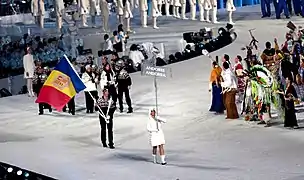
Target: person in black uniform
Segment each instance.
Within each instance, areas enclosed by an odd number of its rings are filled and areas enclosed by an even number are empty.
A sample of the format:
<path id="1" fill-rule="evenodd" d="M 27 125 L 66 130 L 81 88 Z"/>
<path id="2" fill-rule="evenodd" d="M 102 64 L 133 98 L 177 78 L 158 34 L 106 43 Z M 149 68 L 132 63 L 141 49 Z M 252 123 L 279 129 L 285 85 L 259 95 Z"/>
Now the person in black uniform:
<path id="1" fill-rule="evenodd" d="M 70 99 L 71 100 L 67 103 L 68 104 L 64 106 L 63 111 L 64 112 L 66 112 L 67 111 L 67 107 L 68 107 L 68 113 L 74 115 L 75 115 L 75 95 L 74 97 Z"/>
<path id="2" fill-rule="evenodd" d="M 109 92 L 107 88 L 104 88 L 103 91 L 103 95 L 100 97 L 98 99 L 96 103 L 96 109 L 100 110 L 103 112 L 99 112 L 105 116 L 103 116 L 99 115 L 100 124 L 101 128 L 101 141 L 103 145 L 103 147 L 108 147 L 106 143 L 106 135 L 107 137 L 106 131 L 106 127 L 108 131 L 108 140 L 109 144 L 108 144 L 111 149 L 114 149 L 113 136 L 113 116 L 116 109 L 115 103 L 114 102 L 109 96 Z"/>
<path id="3" fill-rule="evenodd" d="M 43 68 L 41 66 L 37 66 L 35 72 L 35 81 L 34 90 L 38 97 L 40 92 L 40 91 L 43 85 L 47 78 L 50 73 L 49 69 L 47 67 Z M 39 103 L 39 115 L 43 115 L 44 113 L 44 109 L 49 109 L 49 112 L 52 112 L 52 109 L 50 105 L 46 103 Z"/>
<path id="4" fill-rule="evenodd" d="M 123 111 L 123 94 L 125 94 L 126 102 L 128 106 L 128 112 L 126 113 L 131 113 L 133 112 L 133 108 L 132 108 L 130 95 L 129 91 L 131 84 L 132 86 L 132 81 L 130 76 L 124 68 L 124 61 L 122 60 L 118 60 L 115 65 L 115 69 L 117 72 L 116 77 L 118 92 L 118 96 L 120 112 L 122 113 Z"/>

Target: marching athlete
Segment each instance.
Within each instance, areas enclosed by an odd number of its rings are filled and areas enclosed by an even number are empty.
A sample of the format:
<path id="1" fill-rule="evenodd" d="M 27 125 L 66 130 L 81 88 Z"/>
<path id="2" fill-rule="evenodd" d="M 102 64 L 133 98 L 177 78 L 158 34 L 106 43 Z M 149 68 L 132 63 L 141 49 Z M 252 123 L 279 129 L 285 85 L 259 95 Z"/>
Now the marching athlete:
<path id="1" fill-rule="evenodd" d="M 129 91 L 131 84 L 132 86 L 132 81 L 130 76 L 124 68 L 124 63 L 122 60 L 118 60 L 115 65 L 115 68 L 117 72 L 117 76 L 116 81 L 117 79 L 118 96 L 120 112 L 122 113 L 123 111 L 123 94 L 125 94 L 126 102 L 128 106 L 128 112 L 126 113 L 133 113 L 133 109 L 131 104 L 131 100 Z"/>
<path id="2" fill-rule="evenodd" d="M 152 152 L 153 162 L 156 163 L 157 163 L 157 158 L 156 156 L 157 152 L 157 148 L 159 148 L 159 152 L 161 160 L 161 164 L 164 165 L 166 165 L 167 164 L 165 160 L 165 153 L 164 149 L 165 139 L 164 134 L 162 130 L 161 125 L 162 123 L 166 123 L 166 120 L 156 116 L 156 110 L 154 109 L 150 109 L 149 112 L 149 119 L 147 125 L 147 129 L 149 133 L 150 139 L 149 138 L 150 143 L 153 148 Z"/>
<path id="3" fill-rule="evenodd" d="M 100 122 L 101 132 L 101 141 L 103 145 L 103 147 L 108 147 L 106 141 L 106 127 L 108 131 L 108 140 L 109 144 L 108 144 L 110 149 L 114 149 L 113 136 L 113 116 L 116 109 L 116 107 L 114 101 L 109 97 L 109 93 L 107 88 L 104 88 L 103 91 L 103 95 L 100 97 L 98 99 L 96 103 L 96 107 L 100 112 L 99 118 Z"/>
<path id="4" fill-rule="evenodd" d="M 48 76 L 50 73 L 49 69 L 47 67 L 43 68 L 40 66 L 39 65 L 36 69 L 35 73 L 35 77 L 34 81 L 35 85 L 34 86 L 35 92 L 37 95 L 38 98 L 41 89 Z M 43 115 L 44 113 L 44 109 L 49 109 L 49 112 L 52 112 L 52 109 L 50 105 L 46 103 L 39 103 L 39 115 Z"/>

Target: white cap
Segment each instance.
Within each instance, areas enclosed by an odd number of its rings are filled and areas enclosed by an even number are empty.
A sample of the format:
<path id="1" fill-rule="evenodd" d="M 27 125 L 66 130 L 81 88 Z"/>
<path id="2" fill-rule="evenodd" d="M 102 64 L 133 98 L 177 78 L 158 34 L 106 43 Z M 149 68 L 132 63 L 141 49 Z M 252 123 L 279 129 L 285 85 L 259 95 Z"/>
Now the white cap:
<path id="1" fill-rule="evenodd" d="M 87 70 L 91 68 L 91 64 L 90 66 L 89 64 L 85 66 L 86 71 Z"/>

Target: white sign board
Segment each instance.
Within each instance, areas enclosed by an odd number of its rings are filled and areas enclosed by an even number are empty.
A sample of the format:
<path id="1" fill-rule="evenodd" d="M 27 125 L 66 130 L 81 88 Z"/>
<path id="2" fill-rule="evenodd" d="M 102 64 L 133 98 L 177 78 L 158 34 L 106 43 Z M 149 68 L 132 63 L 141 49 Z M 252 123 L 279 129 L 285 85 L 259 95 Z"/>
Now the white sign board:
<path id="1" fill-rule="evenodd" d="M 157 67 L 149 65 L 145 65 L 143 64 L 141 68 L 141 74 L 144 76 L 151 76 L 162 77 L 166 78 L 171 75 L 170 74 L 171 72 L 169 68 L 163 67 Z"/>

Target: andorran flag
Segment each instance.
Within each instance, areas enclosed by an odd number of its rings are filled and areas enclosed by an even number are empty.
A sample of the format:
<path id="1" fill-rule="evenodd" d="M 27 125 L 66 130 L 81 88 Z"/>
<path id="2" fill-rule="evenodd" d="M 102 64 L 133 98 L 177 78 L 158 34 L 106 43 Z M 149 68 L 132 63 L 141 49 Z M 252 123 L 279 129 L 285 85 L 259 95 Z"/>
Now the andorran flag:
<path id="1" fill-rule="evenodd" d="M 78 93 L 86 88 L 86 87 L 75 70 L 70 62 L 66 56 L 63 56 L 60 60 L 58 64 L 56 66 L 52 71 L 43 85 L 37 98 L 36 103 L 46 103 L 57 109 L 60 112 L 63 108 L 70 100 L 72 98 Z"/>

